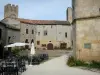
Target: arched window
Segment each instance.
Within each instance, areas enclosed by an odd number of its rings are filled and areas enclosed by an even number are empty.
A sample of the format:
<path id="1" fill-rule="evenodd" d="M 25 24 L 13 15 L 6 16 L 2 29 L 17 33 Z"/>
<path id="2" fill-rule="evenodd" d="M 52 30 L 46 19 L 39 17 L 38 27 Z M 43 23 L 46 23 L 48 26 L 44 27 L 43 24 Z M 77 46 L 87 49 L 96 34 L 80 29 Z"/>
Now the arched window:
<path id="1" fill-rule="evenodd" d="M 32 38 L 31 43 L 34 43 L 34 40 Z"/>
<path id="2" fill-rule="evenodd" d="M 34 30 L 32 30 L 32 34 L 34 34 Z"/>
<path id="3" fill-rule="evenodd" d="M 65 36 L 67 39 L 67 32 L 65 32 Z"/>
<path id="4" fill-rule="evenodd" d="M 26 34 L 28 34 L 28 29 L 26 29 Z"/>
<path id="5" fill-rule="evenodd" d="M 29 49 L 29 46 L 27 45 L 24 47 L 27 49 Z M 27 38 L 25 41 L 25 43 L 29 43 Z"/>
<path id="6" fill-rule="evenodd" d="M 26 38 L 25 43 L 28 43 L 28 39 L 27 40 Z"/>

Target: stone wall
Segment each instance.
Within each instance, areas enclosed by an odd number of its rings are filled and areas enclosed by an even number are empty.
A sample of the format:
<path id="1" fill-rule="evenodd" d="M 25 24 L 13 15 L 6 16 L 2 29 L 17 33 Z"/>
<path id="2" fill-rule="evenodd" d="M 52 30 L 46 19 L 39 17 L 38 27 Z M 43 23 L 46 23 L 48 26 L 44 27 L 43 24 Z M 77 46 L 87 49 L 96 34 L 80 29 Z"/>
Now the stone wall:
<path id="1" fill-rule="evenodd" d="M 1 34 L 0 45 L 2 43 L 4 46 L 6 43 L 6 26 L 4 24 L 0 23 Z"/>
<path id="2" fill-rule="evenodd" d="M 37 32 L 36 35 L 36 41 L 40 41 L 40 45 L 36 45 L 36 47 L 41 48 L 42 48 L 42 44 L 46 44 L 47 46 L 48 43 L 52 43 L 54 47 L 57 46 L 55 47 L 60 47 L 60 43 L 65 43 L 63 42 L 67 43 L 67 48 L 70 47 L 71 47 L 71 26 L 65 25 L 37 25 L 36 28 L 37 28 L 36 31 Z M 44 31 L 46 30 L 47 31 L 47 35 L 44 36 Z M 65 33 L 67 32 L 67 37 L 65 37 Z"/>
<path id="3" fill-rule="evenodd" d="M 7 4 L 6 6 L 5 4 L 4 11 L 4 18 L 10 17 L 11 18 L 18 18 L 18 6 L 16 5 Z"/>
<path id="4" fill-rule="evenodd" d="M 20 29 L 20 21 L 16 20 L 18 19 L 8 18 L 6 18 L 2 20 L 2 22 L 9 25 L 17 28 Z"/>
<path id="5" fill-rule="evenodd" d="M 21 26 L 20 29 L 21 27 L 20 32 L 20 40 L 21 42 L 25 42 L 25 41 L 27 38 L 29 43 L 31 43 L 32 38 L 33 39 L 35 44 L 35 47 L 40 48 L 42 48 L 42 44 L 48 44 L 51 40 L 51 44 L 52 42 L 54 46 L 58 46 L 59 48 L 60 44 L 60 43 L 64 42 L 67 43 L 67 48 L 70 47 L 71 47 L 71 27 L 66 25 L 35 25 L 22 23 L 19 25 Z M 47 34 L 48 35 L 44 36 L 44 31 L 47 30 Z M 37 45 L 37 41 L 40 41 L 40 45 Z M 67 39 L 65 36 L 65 32 L 67 32 Z M 26 29 L 28 29 L 28 34 L 26 34 Z M 32 30 L 34 30 L 34 34 L 32 34 Z"/>
<path id="6" fill-rule="evenodd" d="M 93 60 L 100 61 L 100 28 L 99 30 L 100 26 L 100 18 L 89 18 L 91 19 L 87 19 L 77 20 L 76 23 L 76 54 L 78 59 L 85 60 Z"/>
<path id="7" fill-rule="evenodd" d="M 20 42 L 20 30 L 18 30 L 10 28 L 6 28 L 7 35 L 6 36 L 6 45 L 10 43 Z M 9 39 L 10 36 L 10 41 Z M 9 40 L 9 41 L 8 42 L 8 40 Z"/>
<path id="8" fill-rule="evenodd" d="M 21 23 L 20 26 L 21 24 L 20 35 L 20 40 L 21 42 L 25 42 L 26 39 L 28 39 L 28 41 L 30 44 L 32 39 L 35 40 L 35 35 L 34 37 L 35 33 L 35 25 L 27 24 Z M 26 34 L 26 29 L 28 29 L 28 34 Z M 32 29 L 34 32 L 34 34 L 32 34 Z"/>
<path id="9" fill-rule="evenodd" d="M 72 4 L 74 16 L 74 19 L 81 18 L 89 17 L 100 16 L 100 0 L 72 0 Z"/>

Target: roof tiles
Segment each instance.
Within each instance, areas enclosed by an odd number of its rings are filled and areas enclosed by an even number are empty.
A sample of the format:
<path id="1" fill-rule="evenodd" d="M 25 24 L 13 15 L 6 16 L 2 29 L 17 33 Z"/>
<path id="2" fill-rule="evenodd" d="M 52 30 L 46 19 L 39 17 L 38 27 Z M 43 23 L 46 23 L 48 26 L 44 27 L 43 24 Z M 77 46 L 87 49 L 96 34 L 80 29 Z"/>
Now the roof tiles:
<path id="1" fill-rule="evenodd" d="M 69 25 L 71 24 L 67 21 L 63 21 L 53 20 L 34 20 L 24 19 L 18 18 L 18 20 L 22 23 L 32 24 L 39 25 Z"/>

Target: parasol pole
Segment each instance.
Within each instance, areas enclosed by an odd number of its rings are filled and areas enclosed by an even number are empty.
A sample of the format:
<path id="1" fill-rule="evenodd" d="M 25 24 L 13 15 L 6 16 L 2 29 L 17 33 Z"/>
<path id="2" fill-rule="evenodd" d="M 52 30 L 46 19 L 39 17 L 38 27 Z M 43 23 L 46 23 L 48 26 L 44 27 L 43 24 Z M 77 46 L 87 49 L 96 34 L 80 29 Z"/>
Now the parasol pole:
<path id="1" fill-rule="evenodd" d="M 32 54 L 31 57 L 31 63 L 30 63 L 32 66 Z"/>

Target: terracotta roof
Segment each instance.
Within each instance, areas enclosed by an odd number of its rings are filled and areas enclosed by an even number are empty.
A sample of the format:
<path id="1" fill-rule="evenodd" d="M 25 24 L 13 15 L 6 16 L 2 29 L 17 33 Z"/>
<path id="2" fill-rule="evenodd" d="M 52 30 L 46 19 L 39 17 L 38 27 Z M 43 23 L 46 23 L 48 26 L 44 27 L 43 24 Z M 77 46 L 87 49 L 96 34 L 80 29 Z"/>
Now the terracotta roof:
<path id="1" fill-rule="evenodd" d="M 18 18 L 18 20 L 22 23 L 30 24 L 41 25 L 69 25 L 71 24 L 67 21 L 63 21 L 55 20 L 34 20 L 24 19 Z"/>

